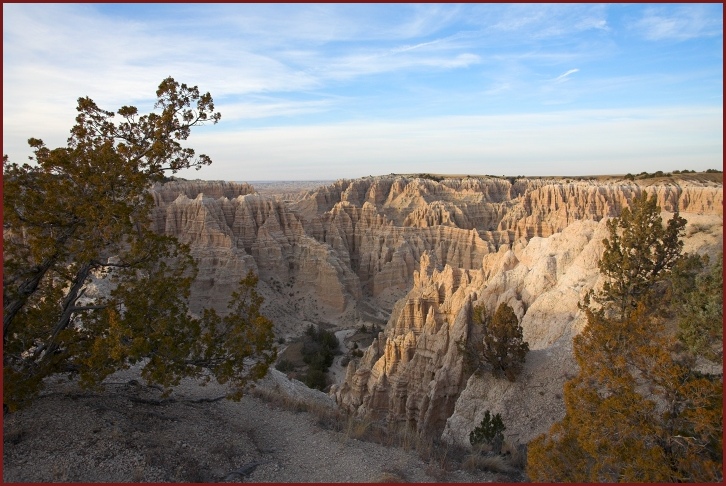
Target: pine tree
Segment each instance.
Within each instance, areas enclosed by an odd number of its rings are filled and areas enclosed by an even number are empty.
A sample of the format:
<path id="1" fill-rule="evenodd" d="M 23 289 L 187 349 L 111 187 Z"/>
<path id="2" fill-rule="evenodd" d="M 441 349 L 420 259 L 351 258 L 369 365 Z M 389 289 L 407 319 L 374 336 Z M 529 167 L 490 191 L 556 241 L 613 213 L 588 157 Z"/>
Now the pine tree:
<path id="1" fill-rule="evenodd" d="M 636 306 L 637 302 L 648 297 L 647 293 L 655 288 L 657 283 L 668 278 L 671 269 L 680 258 L 683 245 L 681 238 L 686 222 L 677 212 L 664 227 L 655 195 L 649 199 L 644 191 L 632 201 L 632 208 L 625 207 L 619 217 L 606 222 L 610 238 L 603 240 L 604 250 L 599 266 L 600 273 L 606 278 L 602 292 L 594 296 L 596 301 L 614 309 L 622 320 Z"/>
<path id="2" fill-rule="evenodd" d="M 494 314 L 490 315 L 484 306 L 475 306 L 472 310 L 472 331 L 466 342 L 458 341 L 457 346 L 463 357 L 465 366 L 469 372 L 481 372 L 488 366 L 496 377 L 504 376 L 510 381 L 514 381 L 521 372 L 529 349 L 528 343 L 523 340 L 523 330 L 516 315 L 511 307 L 505 303 L 501 303 Z"/>
<path id="3" fill-rule="evenodd" d="M 691 352 L 717 362 L 723 360 L 723 253 L 719 253 L 714 264 L 709 265 L 709 258 L 691 255 L 686 258 L 674 269 L 673 282 L 673 293 L 674 307 L 678 315 L 679 337 Z"/>
<path id="4" fill-rule="evenodd" d="M 520 374 L 529 349 L 528 343 L 523 341 L 523 330 L 512 308 L 507 304 L 500 304 L 485 330 L 482 352 L 485 360 L 492 366 L 495 376 L 504 375 L 510 381 L 515 381 L 516 377 Z"/>
<path id="5" fill-rule="evenodd" d="M 489 410 L 486 410 L 481 422 L 469 435 L 470 443 L 473 446 L 485 443 L 491 445 L 495 454 L 499 454 L 503 445 L 504 437 L 503 433 L 506 428 L 499 413 L 492 416 Z"/>
<path id="6" fill-rule="evenodd" d="M 565 418 L 529 444 L 527 472 L 532 481 L 559 482 L 709 482 L 722 480 L 722 377 L 703 375 L 695 371 L 693 356 L 679 351 L 680 343 L 668 328 L 666 319 L 669 309 L 664 274 L 680 262 L 680 244 L 669 237 L 660 240 L 647 234 L 635 239 L 635 229 L 661 235 L 663 229 L 658 218 L 652 217 L 660 210 L 650 201 L 640 197 L 625 220 L 616 220 L 608 228 L 620 228 L 629 236 L 606 242 L 606 251 L 600 263 L 600 270 L 611 279 L 599 299 L 605 306 L 598 308 L 585 306 L 588 322 L 583 332 L 574 339 L 573 350 L 579 369 L 578 375 L 564 385 Z M 641 241 L 659 241 L 668 247 L 650 252 L 641 245 Z M 668 224 L 673 237 L 681 224 L 675 216 Z M 651 260 L 647 257 L 660 254 L 670 256 Z"/>
<path id="7" fill-rule="evenodd" d="M 150 381 L 169 387 L 185 376 L 199 376 L 207 368 L 221 381 L 231 380 L 240 388 L 246 380 L 258 377 L 273 358 L 271 322 L 259 313 L 260 297 L 255 293 L 256 277 L 252 274 L 242 281 L 225 318 L 208 309 L 200 320 L 189 315 L 187 301 L 196 266 L 187 247 L 172 238 L 156 234 L 151 227 L 152 198 L 148 189 L 165 178 L 165 173 L 208 165 L 211 159 L 181 145 L 194 127 L 219 120 L 210 94 L 166 78 L 159 86 L 155 108 L 161 111 L 139 116 L 136 107 L 123 106 L 115 113 L 100 109 L 90 98 L 78 99 L 78 115 L 66 147 L 50 149 L 39 139 L 28 140 L 34 152 L 34 163 L 19 165 L 3 158 L 4 271 L 3 276 L 4 334 L 4 404 L 12 410 L 29 402 L 41 390 L 44 378 L 58 372 L 79 373 L 84 385 L 96 384 L 113 371 L 144 361 L 143 376 Z M 88 295 L 92 279 L 104 279 L 110 289 L 107 295 Z M 123 119 L 117 125 L 113 120 L 116 114 Z"/>
<path id="8" fill-rule="evenodd" d="M 668 335 L 661 319 L 646 315 L 646 308 L 642 305 L 624 321 L 607 319 L 600 313 L 589 313 L 587 327 L 575 340 L 575 355 L 580 371 L 577 377 L 566 383 L 564 394 L 566 409 L 566 419 L 552 427 L 548 436 L 542 436 L 529 444 L 528 473 L 532 481 L 629 482 L 715 481 L 720 477 L 721 461 L 721 383 L 718 378 L 700 376 L 691 369 L 687 360 L 678 361 L 671 356 L 675 339 Z M 578 467 L 571 467 L 571 461 L 577 461 Z"/>

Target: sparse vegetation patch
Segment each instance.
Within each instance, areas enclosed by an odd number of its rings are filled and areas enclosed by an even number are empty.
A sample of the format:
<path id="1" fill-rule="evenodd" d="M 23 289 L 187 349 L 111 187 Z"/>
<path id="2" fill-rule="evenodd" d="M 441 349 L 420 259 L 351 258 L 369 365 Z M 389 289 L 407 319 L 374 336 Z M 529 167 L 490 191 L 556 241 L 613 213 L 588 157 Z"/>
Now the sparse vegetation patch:
<path id="1" fill-rule="evenodd" d="M 501 450 L 504 439 L 503 432 L 506 428 L 504 425 L 500 414 L 491 415 L 489 410 L 486 410 L 480 425 L 475 428 L 470 434 L 469 439 L 472 446 L 486 443 L 485 444 L 491 445 L 494 453 L 499 454 Z"/>
<path id="2" fill-rule="evenodd" d="M 311 388 L 323 390 L 328 386 L 327 372 L 332 363 L 335 356 L 341 354 L 338 340 L 334 333 L 321 328 L 317 328 L 311 324 L 307 329 L 301 340 L 290 343 L 281 356 L 275 367 L 279 371 L 287 373 L 292 377 L 300 380 Z"/>
<path id="3" fill-rule="evenodd" d="M 529 349 L 529 344 L 523 340 L 523 330 L 512 308 L 507 304 L 501 303 L 493 315 L 483 306 L 475 306 L 472 310 L 470 336 L 465 340 L 456 341 L 457 349 L 462 353 L 466 369 L 470 372 L 477 373 L 489 368 L 496 377 L 504 376 L 510 381 L 515 381 L 521 371 Z"/>

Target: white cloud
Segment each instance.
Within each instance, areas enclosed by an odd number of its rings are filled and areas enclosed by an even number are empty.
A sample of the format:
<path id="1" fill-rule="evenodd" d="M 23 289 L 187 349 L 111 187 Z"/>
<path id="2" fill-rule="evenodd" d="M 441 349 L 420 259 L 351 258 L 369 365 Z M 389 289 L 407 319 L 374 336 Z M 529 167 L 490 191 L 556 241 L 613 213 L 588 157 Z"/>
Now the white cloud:
<path id="1" fill-rule="evenodd" d="M 567 71 L 559 76 L 553 81 L 557 82 L 563 82 L 567 80 L 570 75 L 580 71 L 579 70 L 578 68 L 574 68 L 576 69 L 571 69 Z"/>
<path id="2" fill-rule="evenodd" d="M 428 172 L 470 174 L 585 175 L 680 169 L 718 167 L 723 157 L 723 111 L 721 107 L 674 107 L 661 109 L 575 110 L 538 114 L 497 116 L 454 116 L 413 120 L 381 121 L 281 127 L 243 131 L 233 136 L 210 129 L 195 135 L 193 145 L 213 158 L 214 164 L 203 171 L 179 175 L 183 177 L 237 180 L 337 178 L 389 173 Z"/>
<path id="3" fill-rule="evenodd" d="M 373 21 L 373 25 L 381 23 L 382 18 L 390 17 L 391 19 L 402 18 L 400 22 L 393 21 L 388 24 L 388 29 L 382 32 L 386 38 L 418 38 L 434 34 L 457 20 L 462 13 L 461 5 L 443 4 L 399 4 L 395 6 L 382 4 L 377 10 L 377 18 Z M 383 20 L 384 26 L 387 21 Z M 402 8 L 403 12 L 397 10 Z"/>
<path id="4" fill-rule="evenodd" d="M 355 41 L 395 41 L 432 35 L 455 20 L 460 13 L 460 7 L 444 4 L 286 4 L 282 15 L 279 5 L 271 4 L 208 4 L 199 10 L 199 22 L 231 27 L 231 31 L 257 46 L 289 46 L 304 43 L 317 45 Z"/>
<path id="5" fill-rule="evenodd" d="M 478 7 L 474 16 L 475 21 L 485 29 L 491 29 L 499 33 L 506 33 L 516 36 L 523 42 L 540 39 L 564 36 L 592 30 L 607 30 L 606 7 L 602 5 L 572 4 L 508 4 L 496 5 L 486 4 Z"/>
<path id="6" fill-rule="evenodd" d="M 718 36 L 723 34 L 723 16 L 722 7 L 715 5 L 690 4 L 681 6 L 674 10 L 670 9 L 653 7 L 647 9 L 642 17 L 633 24 L 633 28 L 640 32 L 647 40 L 685 40 L 693 38 Z"/>
<path id="7" fill-rule="evenodd" d="M 448 22 L 458 9 L 447 6 L 403 6 L 403 19 L 387 20 L 379 16 L 389 7 L 364 5 L 346 6 L 327 5 L 285 6 L 286 15 L 280 15 L 279 6 L 264 5 L 199 7 L 198 25 L 191 24 L 190 18 L 175 24 L 175 19 L 155 18 L 142 22 L 100 15 L 90 6 L 79 5 L 11 6 L 4 4 L 4 83 L 11 87 L 8 99 L 20 101 L 39 95 L 48 103 L 88 95 L 101 104 L 137 103 L 149 99 L 154 87 L 168 75 L 211 91 L 218 97 L 233 94 L 280 92 L 317 89 L 331 81 L 422 67 L 442 69 L 463 68 L 479 62 L 479 57 L 452 44 L 458 35 L 396 48 L 348 47 L 344 49 L 322 49 L 315 42 L 347 40 L 366 36 L 365 29 L 377 24 L 382 31 L 373 37 L 401 39 L 400 27 L 411 37 L 431 32 Z M 270 45 L 278 35 L 285 39 L 273 49 Z"/>
<path id="8" fill-rule="evenodd" d="M 341 80 L 376 74 L 414 70 L 424 67 L 444 70 L 449 69 L 464 68 L 481 62 L 480 56 L 472 53 L 445 53 L 445 54 L 410 51 L 402 51 L 392 52 L 388 50 L 368 51 L 345 55 L 338 58 L 330 59 L 326 62 L 322 59 L 313 73 L 325 80 Z"/>
<path id="9" fill-rule="evenodd" d="M 499 82 L 494 84 L 483 92 L 484 94 L 489 96 L 498 95 L 512 90 L 512 85 L 508 82 Z"/>
<path id="10" fill-rule="evenodd" d="M 223 119 L 225 122 L 249 119 L 256 119 L 272 117 L 285 117 L 324 112 L 330 110 L 336 103 L 332 100 L 292 101 L 278 100 L 280 101 L 272 101 L 253 103 L 249 102 L 229 103 L 216 103 L 216 109 L 223 113 Z"/>
<path id="11" fill-rule="evenodd" d="M 423 42 L 418 43 L 394 47 L 387 51 L 391 54 L 397 54 L 415 50 L 424 51 L 427 53 L 446 53 L 482 47 L 476 43 L 480 40 L 481 36 L 480 32 L 468 30 L 458 30 L 455 33 Z"/>

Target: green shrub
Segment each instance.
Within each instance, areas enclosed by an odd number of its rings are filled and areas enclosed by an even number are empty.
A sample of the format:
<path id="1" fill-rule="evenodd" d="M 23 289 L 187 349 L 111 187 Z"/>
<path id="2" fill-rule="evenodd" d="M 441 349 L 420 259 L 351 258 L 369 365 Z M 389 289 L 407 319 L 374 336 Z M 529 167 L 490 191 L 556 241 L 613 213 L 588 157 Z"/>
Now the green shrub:
<path id="1" fill-rule="evenodd" d="M 471 334 L 465 339 L 457 340 L 456 345 L 463 359 L 466 372 L 479 373 L 488 367 L 497 378 L 504 376 L 508 380 L 513 382 L 522 371 L 529 348 L 528 343 L 523 340 L 523 330 L 513 309 L 507 303 L 501 303 L 493 315 L 482 305 L 476 306 L 472 309 L 471 321 L 473 325 Z"/>
<path id="2" fill-rule="evenodd" d="M 327 385 L 327 380 L 325 372 L 320 369 L 316 368 L 310 367 L 307 372 L 303 379 L 303 383 L 310 388 L 312 388 L 320 390 L 324 390 Z"/>
<path id="3" fill-rule="evenodd" d="M 331 365 L 335 354 L 339 354 L 339 341 L 332 332 L 324 330 L 314 330 L 311 332 L 306 332 L 308 339 L 305 340 L 302 350 L 303 361 L 310 366 L 322 370 L 324 373 Z"/>
<path id="4" fill-rule="evenodd" d="M 506 429 L 499 413 L 491 417 L 490 411 L 486 410 L 480 425 L 471 432 L 469 437 L 471 445 L 474 446 L 481 444 L 487 444 L 492 446 L 493 450 L 496 454 L 500 453 L 504 438 L 503 431 Z"/>
<path id="5" fill-rule="evenodd" d="M 311 324 L 306 330 L 303 345 L 301 352 L 304 361 L 308 366 L 308 371 L 302 381 L 311 388 L 316 388 L 322 390 L 327 386 L 326 373 L 332 364 L 335 355 L 340 354 L 339 345 L 339 341 L 333 332 L 322 329 L 317 329 Z"/>
<path id="6" fill-rule="evenodd" d="M 676 213 L 664 226 L 656 199 L 642 194 L 616 218 L 607 223 L 611 238 L 603 240 L 604 251 L 598 265 L 602 277 L 607 279 L 594 307 L 587 300 L 579 306 L 586 312 L 587 324 L 572 342 L 578 374 L 565 383 L 563 393 L 566 415 L 546 433 L 530 441 L 527 448 L 527 477 L 534 482 L 723 482 L 723 374 L 705 375 L 697 369 L 695 359 L 683 351 L 670 322 L 670 315 L 685 316 L 689 329 L 683 339 L 705 335 L 708 343 L 722 338 L 722 268 L 703 269 L 700 258 L 683 256 L 681 236 L 686 221 Z M 695 351 L 701 351 L 701 342 L 691 342 Z M 658 412 L 665 403 L 666 411 Z"/>
<path id="7" fill-rule="evenodd" d="M 714 264 L 708 266 L 709 260 L 708 256 L 687 255 L 675 266 L 672 276 L 673 307 L 678 317 L 679 330 L 678 337 L 692 353 L 716 362 L 722 359 L 723 327 L 723 254 L 719 253 Z"/>
<path id="8" fill-rule="evenodd" d="M 325 372 L 332 365 L 333 359 L 333 355 L 332 351 L 316 343 L 305 343 L 302 350 L 303 360 L 310 367 L 319 369 Z"/>
<path id="9" fill-rule="evenodd" d="M 432 180 L 438 182 L 444 180 L 444 177 L 436 176 L 426 173 L 424 174 L 419 174 L 416 176 L 423 179 L 427 179 Z"/>
<path id="10" fill-rule="evenodd" d="M 289 360 L 282 358 L 275 366 L 275 368 L 279 371 L 284 373 L 285 372 L 293 371 L 295 369 L 295 365 L 290 361 Z"/>

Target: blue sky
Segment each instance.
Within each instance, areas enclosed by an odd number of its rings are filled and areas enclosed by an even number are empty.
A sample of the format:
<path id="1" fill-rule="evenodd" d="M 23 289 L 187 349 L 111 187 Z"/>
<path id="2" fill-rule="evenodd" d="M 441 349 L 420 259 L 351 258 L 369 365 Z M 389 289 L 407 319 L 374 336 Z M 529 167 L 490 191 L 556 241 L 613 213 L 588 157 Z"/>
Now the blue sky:
<path id="1" fill-rule="evenodd" d="M 131 103 L 144 112 L 152 111 L 156 87 L 167 75 L 212 94 L 222 122 L 194 130 L 187 144 L 214 159 L 211 167 L 177 174 L 189 178 L 236 180 L 319 180 L 397 173 L 424 173 L 516 175 L 572 175 L 637 173 L 642 171 L 721 168 L 723 164 L 723 4 L 534 4 L 43 4 L 3 4 L 3 153 L 18 163 L 28 159 L 27 138 L 42 138 L 51 147 L 63 145 L 74 122 L 76 98 L 87 95 L 108 111 Z"/>

